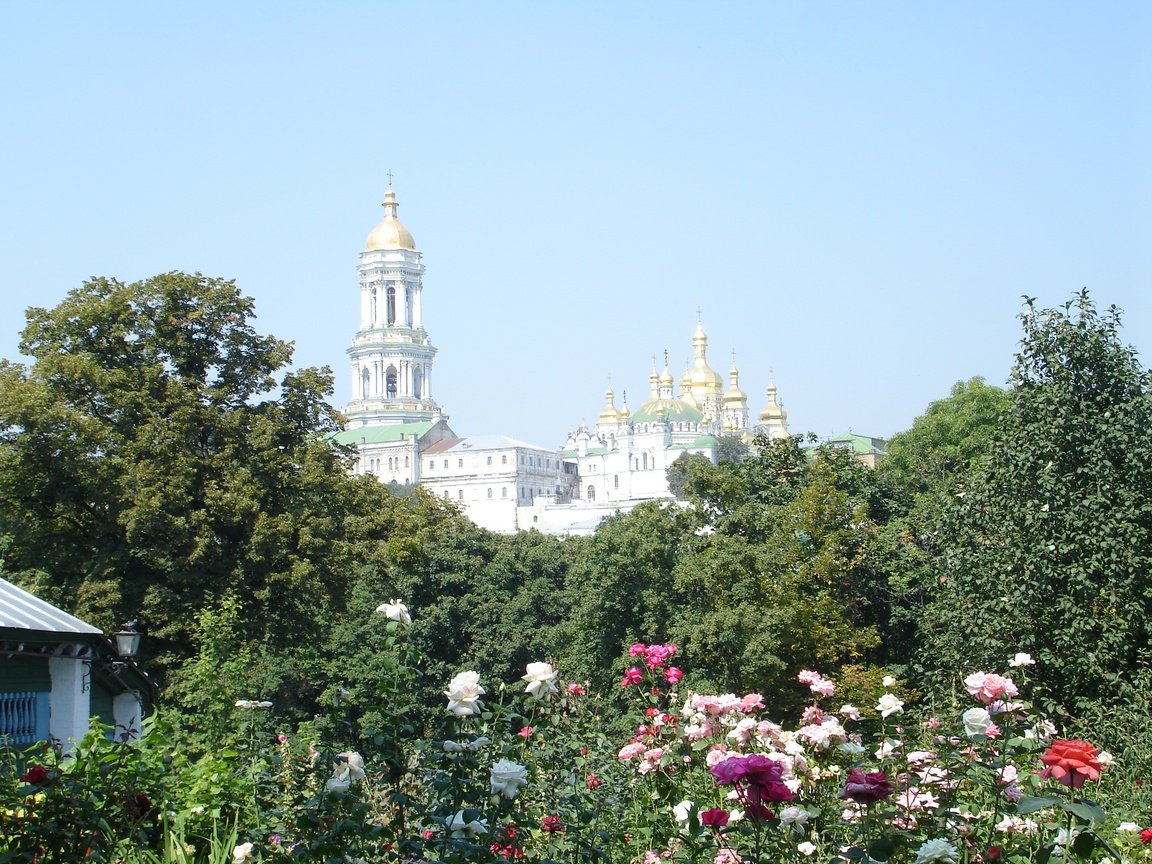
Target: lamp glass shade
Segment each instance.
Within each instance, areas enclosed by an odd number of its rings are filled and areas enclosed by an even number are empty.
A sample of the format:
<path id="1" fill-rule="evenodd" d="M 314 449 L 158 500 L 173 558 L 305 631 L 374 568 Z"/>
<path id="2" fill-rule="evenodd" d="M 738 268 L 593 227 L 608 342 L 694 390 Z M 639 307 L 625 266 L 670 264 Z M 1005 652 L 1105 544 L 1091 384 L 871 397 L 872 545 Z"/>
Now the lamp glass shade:
<path id="1" fill-rule="evenodd" d="M 119 656 L 125 659 L 131 659 L 136 657 L 138 653 L 142 633 L 129 631 L 126 630 L 115 633 L 116 649 Z"/>

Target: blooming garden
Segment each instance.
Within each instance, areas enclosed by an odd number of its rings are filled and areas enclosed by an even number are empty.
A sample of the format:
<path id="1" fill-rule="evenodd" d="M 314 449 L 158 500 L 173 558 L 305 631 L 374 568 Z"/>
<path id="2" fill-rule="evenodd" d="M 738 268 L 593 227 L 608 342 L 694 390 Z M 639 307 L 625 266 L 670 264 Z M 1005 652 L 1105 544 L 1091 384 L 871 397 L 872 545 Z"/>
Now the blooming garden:
<path id="1" fill-rule="evenodd" d="M 291 730 L 276 728 L 273 703 L 253 698 L 236 701 L 229 732 L 198 752 L 167 714 L 150 718 L 139 740 L 109 740 L 100 729 L 69 750 L 6 751 L 0 771 L 0 861 L 334 861 L 546 861 L 663 862 L 886 862 L 914 864 L 1072 860 L 1119 863 L 1152 858 L 1147 813 L 1130 812 L 1140 797 L 1127 794 L 1115 760 L 1088 740 L 1066 735 L 1052 719 L 1040 716 L 1026 698 L 1033 658 L 1018 652 L 998 671 L 973 671 L 962 678 L 964 704 L 945 709 L 914 702 L 912 689 L 889 675 L 863 705 L 837 699 L 838 683 L 811 669 L 796 670 L 796 687 L 807 693 L 807 707 L 788 723 L 773 718 L 771 693 L 717 694 L 685 690 L 675 645 L 636 643 L 622 662 L 618 687 L 630 702 L 626 733 L 617 738 L 606 722 L 603 698 L 543 660 L 529 663 L 519 681 L 496 681 L 468 668 L 444 683 L 438 707 L 427 711 L 418 691 L 420 660 L 407 641 L 413 618 L 404 603 L 395 600 L 378 607 L 382 671 L 370 684 L 379 710 L 371 729 L 344 718 L 338 692 L 330 713 Z"/>

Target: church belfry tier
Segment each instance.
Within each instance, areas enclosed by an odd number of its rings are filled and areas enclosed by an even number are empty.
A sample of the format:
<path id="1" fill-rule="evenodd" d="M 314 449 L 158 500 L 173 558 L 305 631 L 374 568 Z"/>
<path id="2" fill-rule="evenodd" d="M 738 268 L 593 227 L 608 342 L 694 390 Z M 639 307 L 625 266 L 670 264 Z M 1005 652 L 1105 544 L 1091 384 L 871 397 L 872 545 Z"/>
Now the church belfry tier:
<path id="1" fill-rule="evenodd" d="M 350 427 L 433 421 L 443 418 L 441 410 L 432 397 L 432 363 L 436 352 L 423 325 L 422 300 L 424 265 L 412 235 L 397 218 L 398 202 L 390 184 L 383 200 L 384 216 L 369 235 L 358 267 L 360 287 L 360 327 L 348 352 L 352 376 L 351 398 L 346 411 Z"/>

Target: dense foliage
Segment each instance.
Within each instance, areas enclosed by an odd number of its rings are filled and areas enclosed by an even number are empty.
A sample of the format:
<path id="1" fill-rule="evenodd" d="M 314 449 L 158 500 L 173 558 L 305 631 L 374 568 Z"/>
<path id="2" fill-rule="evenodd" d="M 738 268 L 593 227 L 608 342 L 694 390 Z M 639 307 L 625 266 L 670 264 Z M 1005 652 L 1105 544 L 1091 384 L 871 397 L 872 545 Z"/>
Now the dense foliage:
<path id="1" fill-rule="evenodd" d="M 868 470 L 848 452 L 798 437 L 727 446 L 720 461 L 684 457 L 668 476 L 682 503 L 651 502 L 605 521 L 593 536 L 562 539 L 529 532 L 503 537 L 478 529 L 449 502 L 348 474 L 347 456 L 327 443 L 341 418 L 327 403 L 332 382 L 326 370 L 289 371 L 290 345 L 254 330 L 252 304 L 229 282 L 174 273 L 130 285 L 93 279 L 52 310 L 31 309 L 21 348 L 32 362 L 0 364 L 0 566 L 6 576 L 107 629 L 137 617 L 149 632 L 145 665 L 162 680 L 165 701 L 180 707 L 182 723 L 164 732 L 179 739 L 192 765 L 245 748 L 257 721 L 237 729 L 234 702 L 267 699 L 274 707 L 261 723 L 376 752 L 382 776 L 401 776 L 412 755 L 388 749 L 389 736 L 430 729 L 442 712 L 435 693 L 463 667 L 481 668 L 495 680 L 512 681 L 527 664 L 547 658 L 580 686 L 597 690 L 596 722 L 602 735 L 624 729 L 628 710 L 616 660 L 631 644 L 675 643 L 686 690 L 767 694 L 757 722 L 781 721 L 805 707 L 794 677 L 812 664 L 834 677 L 845 702 L 871 701 L 887 673 L 907 681 L 906 698 L 942 707 L 964 699 L 959 670 L 996 667 L 1019 650 L 1035 656 L 1034 699 L 1069 724 L 1123 716 L 1098 736 L 1113 749 L 1129 748 L 1128 772 L 1152 771 L 1133 742 L 1152 728 L 1148 713 L 1152 464 L 1150 375 L 1120 339 L 1118 311 L 1097 312 L 1086 293 L 1057 310 L 1025 309 L 1023 339 L 1009 390 L 963 381 L 892 441 L 888 461 Z M 394 597 L 421 611 L 402 636 L 411 661 L 382 646 L 373 609 Z"/>

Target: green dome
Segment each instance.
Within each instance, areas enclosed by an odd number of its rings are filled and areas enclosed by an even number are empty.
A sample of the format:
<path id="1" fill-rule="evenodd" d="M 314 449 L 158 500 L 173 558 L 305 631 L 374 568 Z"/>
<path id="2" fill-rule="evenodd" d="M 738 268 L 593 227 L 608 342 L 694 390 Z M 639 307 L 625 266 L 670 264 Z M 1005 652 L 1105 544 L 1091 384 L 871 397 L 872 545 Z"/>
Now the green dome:
<path id="1" fill-rule="evenodd" d="M 703 414 L 696 408 L 678 399 L 664 399 L 656 398 L 645 402 L 632 416 L 633 423 L 655 422 L 660 419 L 660 411 L 663 410 L 663 419 L 672 422 L 699 423 L 703 421 Z"/>

